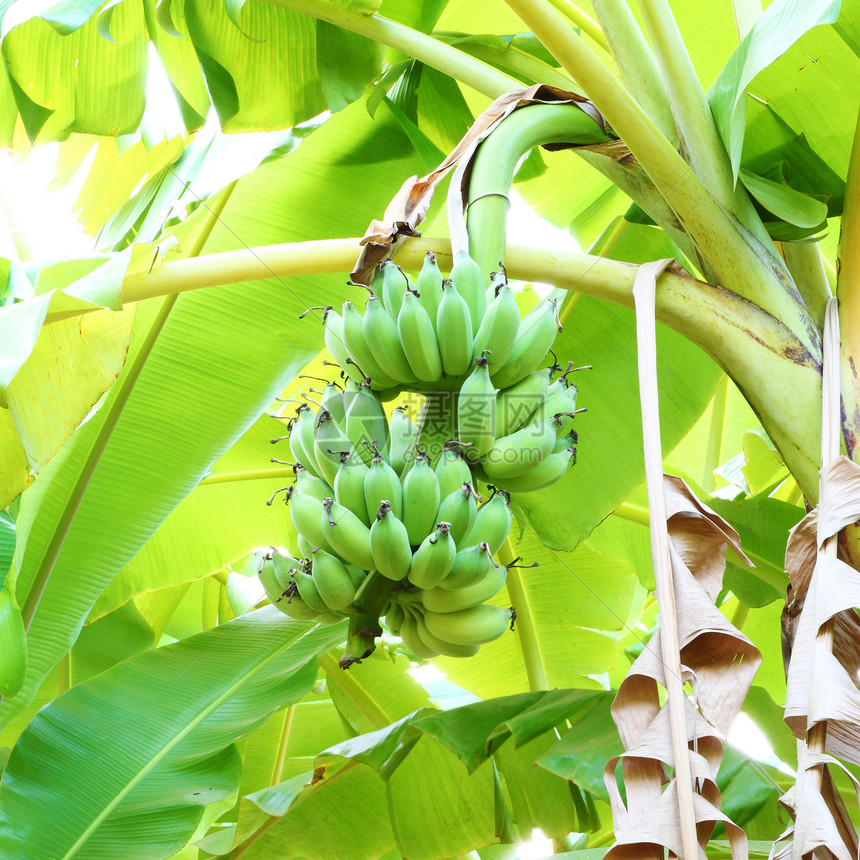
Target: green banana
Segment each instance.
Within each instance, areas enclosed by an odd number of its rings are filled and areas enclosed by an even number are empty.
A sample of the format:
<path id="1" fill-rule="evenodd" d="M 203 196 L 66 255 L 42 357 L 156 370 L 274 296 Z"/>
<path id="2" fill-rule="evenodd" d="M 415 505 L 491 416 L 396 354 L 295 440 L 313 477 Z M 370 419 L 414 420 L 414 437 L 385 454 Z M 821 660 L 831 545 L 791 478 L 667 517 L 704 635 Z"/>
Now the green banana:
<path id="1" fill-rule="evenodd" d="M 455 612 L 478 606 L 491 598 L 502 589 L 505 583 L 507 571 L 505 567 L 492 562 L 488 571 L 483 578 L 466 587 L 454 590 L 439 588 L 434 588 L 421 592 L 421 600 L 424 607 L 429 611 L 437 613 L 448 613 Z"/>
<path id="2" fill-rule="evenodd" d="M 460 251 L 455 255 L 453 267 L 450 274 L 451 279 L 457 286 L 458 291 L 469 307 L 472 336 L 476 334 L 484 315 L 486 304 L 486 280 L 479 264 L 472 259 L 466 251 Z"/>
<path id="3" fill-rule="evenodd" d="M 339 612 L 328 611 L 317 613 L 314 620 L 320 624 L 334 624 L 342 621 L 344 617 L 347 617 L 345 613 Z"/>
<path id="4" fill-rule="evenodd" d="M 440 303 L 443 279 L 436 260 L 436 255 L 431 251 L 427 251 L 422 267 L 417 277 L 416 283 L 420 301 L 426 311 L 435 331 L 436 329 L 437 313 Z"/>
<path id="5" fill-rule="evenodd" d="M 297 489 L 290 493 L 288 501 L 291 521 L 301 537 L 313 547 L 319 546 L 328 551 L 333 551 L 325 535 L 329 528 L 323 529 L 320 523 L 320 509 L 321 501 Z"/>
<path id="6" fill-rule="evenodd" d="M 439 483 L 426 455 L 419 451 L 413 467 L 406 475 L 403 481 L 403 522 L 406 528 L 410 545 L 417 547 L 429 533 L 433 531 L 440 500 L 439 495 Z"/>
<path id="7" fill-rule="evenodd" d="M 313 548 L 307 539 L 300 534 L 297 534 L 297 544 L 301 557 L 310 557 L 312 554 Z"/>
<path id="8" fill-rule="evenodd" d="M 409 282 L 399 266 L 389 260 L 385 260 L 379 265 L 383 273 L 382 294 L 384 307 L 392 318 L 397 319 Z"/>
<path id="9" fill-rule="evenodd" d="M 464 539 L 462 546 L 471 546 L 484 542 L 488 543 L 489 552 L 495 555 L 502 547 L 510 531 L 512 519 L 509 494 L 505 490 L 497 489 L 492 497 L 478 508 L 477 514 L 474 525 Z"/>
<path id="10" fill-rule="evenodd" d="M 374 296 L 381 300 L 383 295 L 383 288 L 384 276 L 381 263 L 374 272 L 370 286 L 368 287 L 370 295 Z"/>
<path id="11" fill-rule="evenodd" d="M 352 302 L 345 301 L 342 310 L 342 331 L 344 343 L 351 358 L 358 366 L 362 373 L 366 374 L 374 388 L 383 389 L 395 386 L 397 381 L 384 372 L 376 360 L 373 352 L 364 335 L 362 319 Z"/>
<path id="12" fill-rule="evenodd" d="M 274 604 L 281 612 L 295 620 L 308 622 L 320 620 L 321 613 L 314 611 L 301 599 L 296 591 L 295 593 Z"/>
<path id="13" fill-rule="evenodd" d="M 546 397 L 537 407 L 529 417 L 528 423 L 533 424 L 551 417 L 556 414 L 561 414 L 575 411 L 577 390 L 575 386 L 569 386 L 558 379 L 549 389 Z"/>
<path id="14" fill-rule="evenodd" d="M 504 284 L 499 289 L 494 299 L 487 307 L 473 342 L 472 357 L 476 358 L 487 352 L 491 375 L 501 368 L 508 358 L 516 340 L 520 324 L 519 309 L 512 289 Z"/>
<path id="15" fill-rule="evenodd" d="M 479 355 L 475 360 L 475 368 L 462 384 L 459 395 L 457 407 L 458 435 L 459 442 L 470 444 L 466 452 L 467 459 L 471 461 L 482 456 L 493 446 L 495 439 L 495 421 L 496 391 L 490 379 L 487 358 Z"/>
<path id="16" fill-rule="evenodd" d="M 507 436 L 497 439 L 483 459 L 481 465 L 487 476 L 495 481 L 503 481 L 523 474 L 534 468 L 551 453 L 557 438 L 556 434 L 559 423 L 555 417 L 536 424 L 531 424 Z"/>
<path id="17" fill-rule="evenodd" d="M 333 382 L 328 382 L 324 388 L 320 402 L 321 410 L 330 412 L 333 418 L 338 424 L 343 425 L 345 421 L 344 391 L 338 385 Z M 348 384 L 353 380 L 348 380 Z"/>
<path id="18" fill-rule="evenodd" d="M 560 439 L 576 431 L 572 430 L 572 425 L 575 414 L 586 411 L 585 407 L 578 410 L 571 410 L 564 412 L 556 413 L 553 417 L 557 423 L 557 438 Z"/>
<path id="19" fill-rule="evenodd" d="M 370 571 L 375 566 L 370 544 L 370 530 L 351 510 L 339 504 L 331 498 L 327 498 L 323 502 L 320 518 L 320 527 L 324 532 L 325 537 L 336 553 L 347 562 Z"/>
<path id="20" fill-rule="evenodd" d="M 257 560 L 257 571 L 258 577 L 269 601 L 274 604 L 286 596 L 292 582 L 292 578 L 288 572 L 292 569 L 301 569 L 301 563 L 273 547 L 266 550 L 258 550 L 254 553 Z M 276 564 L 274 559 L 276 554 L 281 554 L 282 559 L 289 565 L 286 570 L 284 565 Z"/>
<path id="21" fill-rule="evenodd" d="M 558 321 L 557 300 L 547 299 L 536 306 L 521 322 L 516 340 L 503 363 L 491 367 L 491 375 L 494 385 L 500 388 L 507 388 L 519 382 L 543 360 L 551 348 L 560 329 Z"/>
<path id="22" fill-rule="evenodd" d="M 406 416 L 404 407 L 397 407 L 393 410 L 389 425 L 389 435 L 390 439 L 389 452 L 389 461 L 391 466 L 398 475 L 402 476 L 407 465 L 412 463 L 414 446 L 418 433 L 417 426 Z"/>
<path id="23" fill-rule="evenodd" d="M 367 567 L 373 567 L 388 579 L 399 581 L 405 578 L 409 571 L 412 559 L 412 553 L 406 527 L 392 512 L 388 500 L 383 500 L 370 531 L 370 543 L 373 555 L 373 564 Z"/>
<path id="24" fill-rule="evenodd" d="M 340 452 L 347 452 L 356 459 L 360 459 L 358 452 L 352 447 L 342 427 L 335 422 L 330 412 L 323 411 L 318 414 L 314 435 L 313 450 L 321 476 L 332 488 L 340 465 Z"/>
<path id="25" fill-rule="evenodd" d="M 387 313 L 381 300 L 371 295 L 367 302 L 363 319 L 363 334 L 367 343 L 383 372 L 400 383 L 409 383 L 415 381 L 415 376 L 409 365 L 401 343 L 396 321 Z"/>
<path id="26" fill-rule="evenodd" d="M 291 424 L 289 438 L 289 443 L 292 456 L 295 462 L 301 465 L 316 477 L 321 477 L 313 446 L 315 417 L 309 407 L 303 405 L 298 409 L 298 414 Z"/>
<path id="27" fill-rule="evenodd" d="M 442 364 L 434 326 L 416 294 L 410 291 L 405 294 L 397 320 L 399 336 L 409 365 L 417 380 L 425 382 L 434 382 L 442 376 Z"/>
<path id="28" fill-rule="evenodd" d="M 420 659 L 424 660 L 428 660 L 439 655 L 439 652 L 427 646 L 421 638 L 418 632 L 417 625 L 417 612 L 407 606 L 401 626 L 400 636 L 409 652 L 410 652 Z"/>
<path id="29" fill-rule="evenodd" d="M 405 615 L 405 611 L 399 603 L 392 601 L 385 616 L 385 623 L 392 635 L 399 636 L 402 625 Z"/>
<path id="30" fill-rule="evenodd" d="M 346 410 L 346 419 L 345 423 L 346 435 L 361 461 L 369 465 L 373 456 L 373 448 L 377 448 L 383 457 L 387 455 L 388 447 L 388 425 L 385 413 L 381 403 L 366 386 L 359 386 L 359 389 L 352 398 Z"/>
<path id="31" fill-rule="evenodd" d="M 505 479 L 506 489 L 510 492 L 530 492 L 545 488 L 558 481 L 575 461 L 576 452 L 574 448 L 570 447 L 560 452 L 553 453 L 548 456 L 538 465 L 524 474 L 513 478 Z"/>
<path id="32" fill-rule="evenodd" d="M 364 378 L 360 370 L 353 364 L 349 362 L 349 352 L 345 344 L 343 336 L 343 321 L 341 316 L 330 307 L 323 312 L 325 326 L 324 337 L 326 346 L 333 359 L 345 374 L 357 382 L 362 382 Z"/>
<path id="33" fill-rule="evenodd" d="M 433 635 L 427 627 L 423 612 L 417 611 L 417 607 L 414 613 L 417 635 L 426 647 L 444 656 L 459 658 L 471 657 L 478 653 L 480 645 L 466 645 L 444 641 Z"/>
<path id="34" fill-rule="evenodd" d="M 535 423 L 531 416 L 548 396 L 553 367 L 533 371 L 513 386 L 500 390 L 497 398 L 495 431 L 498 438 L 512 433 L 529 423 Z"/>
<path id="35" fill-rule="evenodd" d="M 327 612 L 328 608 L 321 596 L 311 574 L 304 570 L 296 570 L 293 575 L 295 584 L 299 597 L 308 607 L 316 613 Z"/>
<path id="36" fill-rule="evenodd" d="M 341 464 L 334 481 L 334 496 L 339 504 L 355 512 L 368 528 L 371 522 L 364 505 L 364 488 L 369 469 L 361 460 L 357 460 L 345 452 L 341 456 Z"/>
<path id="37" fill-rule="evenodd" d="M 482 579 L 488 571 L 492 563 L 489 550 L 489 546 L 485 541 L 476 545 L 468 547 L 457 552 L 454 562 L 448 574 L 439 584 L 443 589 L 457 589 L 466 587 Z"/>
<path id="38" fill-rule="evenodd" d="M 13 696 L 20 690 L 24 682 L 28 663 L 27 636 L 24 626 L 22 616 L 13 591 L 12 577 L 9 576 L 0 592 L 0 696 Z"/>
<path id="39" fill-rule="evenodd" d="M 415 586 L 422 589 L 433 588 L 447 576 L 454 562 L 456 554 L 456 546 L 450 534 L 450 524 L 444 521 L 437 524 L 436 531 L 426 537 L 414 554 L 408 577 L 409 581 Z"/>
<path id="40" fill-rule="evenodd" d="M 489 604 L 483 604 L 454 612 L 440 613 L 425 611 L 424 620 L 429 631 L 435 636 L 444 641 L 468 645 L 481 644 L 497 639 L 504 633 L 514 617 L 512 610 Z"/>
<path id="41" fill-rule="evenodd" d="M 434 463 L 448 442 L 454 440 L 457 435 L 457 410 L 458 392 L 451 390 L 440 390 L 426 393 L 416 422 L 418 429 L 418 446 L 430 459 Z"/>
<path id="42" fill-rule="evenodd" d="M 445 375 L 457 377 L 469 371 L 472 358 L 472 326 L 469 307 L 465 300 L 459 293 L 453 281 L 447 280 L 443 282 L 442 298 L 437 310 L 436 325 L 438 346 Z"/>
<path id="43" fill-rule="evenodd" d="M 397 472 L 378 455 L 373 458 L 370 468 L 364 479 L 364 492 L 363 497 L 368 518 L 368 522 L 372 523 L 383 500 L 388 500 L 392 512 L 398 519 L 402 519 L 402 486 Z"/>
<path id="44" fill-rule="evenodd" d="M 557 453 L 567 449 L 577 444 L 578 440 L 578 433 L 574 430 L 572 430 L 557 439 L 552 453 Z"/>
<path id="45" fill-rule="evenodd" d="M 445 445 L 437 460 L 434 468 L 440 488 L 440 498 L 444 499 L 464 484 L 472 482 L 472 476 L 469 467 L 462 454 L 458 451 L 458 446 L 452 442 Z"/>
<path id="46" fill-rule="evenodd" d="M 353 601 L 356 589 L 349 571 L 339 558 L 320 549 L 316 549 L 313 554 L 312 565 L 312 576 L 318 592 L 328 609 L 336 611 L 346 609 Z"/>
<path id="47" fill-rule="evenodd" d="M 472 484 L 467 482 L 450 494 L 441 501 L 437 515 L 437 519 L 450 523 L 450 531 L 451 537 L 457 546 L 465 546 L 463 539 L 469 532 L 474 524 L 477 513 L 477 495 Z"/>
<path id="48" fill-rule="evenodd" d="M 321 502 L 325 498 L 332 495 L 332 489 L 326 481 L 313 475 L 307 470 L 300 466 L 295 469 L 296 475 L 296 490 L 314 498 Z"/>

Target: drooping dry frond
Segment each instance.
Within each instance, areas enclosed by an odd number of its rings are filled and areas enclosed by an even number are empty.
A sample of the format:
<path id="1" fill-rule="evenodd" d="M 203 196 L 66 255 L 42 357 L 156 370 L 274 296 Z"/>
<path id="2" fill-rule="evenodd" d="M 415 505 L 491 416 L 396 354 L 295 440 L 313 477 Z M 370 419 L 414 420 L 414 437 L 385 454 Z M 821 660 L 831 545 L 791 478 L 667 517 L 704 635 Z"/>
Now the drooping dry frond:
<path id="1" fill-rule="evenodd" d="M 805 741 L 816 726 L 826 727 L 825 753 L 802 748 L 796 790 L 782 802 L 797 815 L 795 825 L 786 835 L 794 835 L 794 852 L 799 857 L 819 848 L 827 848 L 836 858 L 857 858 L 858 839 L 843 802 L 831 779 L 828 766 L 842 767 L 834 756 L 860 765 L 860 691 L 857 681 L 860 670 L 860 620 L 853 608 L 860 605 L 860 573 L 833 555 L 823 552 L 826 543 L 833 540 L 840 530 L 860 518 L 860 466 L 841 456 L 822 470 L 820 504 L 792 530 L 786 553 L 786 570 L 791 582 L 791 602 L 787 612 L 797 620 L 787 673 L 785 721 L 798 738 Z M 790 845 L 775 857 L 779 858 L 792 856 Z M 822 634 L 828 626 L 833 636 Z"/>
<path id="2" fill-rule="evenodd" d="M 720 793 L 715 782 L 723 752 L 722 739 L 739 711 L 762 657 L 753 644 L 733 627 L 713 603 L 721 587 L 727 546 L 744 558 L 737 534 L 725 521 L 697 500 L 681 479 L 664 475 L 678 629 L 684 680 L 689 682 L 694 694 L 685 704 L 691 773 L 697 790 L 694 806 L 700 845 L 705 845 L 716 821 L 724 822 L 734 857 L 746 856 L 746 835 L 719 811 Z M 607 764 L 604 777 L 612 803 L 617 844 L 606 856 L 612 860 L 636 857 L 662 857 L 662 848 L 649 850 L 645 843 L 668 847 L 676 856 L 682 856 L 675 779 L 663 790 L 668 767 L 675 767 L 669 736 L 668 711 L 659 704 L 659 685 L 666 685 L 659 630 L 641 653 L 621 685 L 613 707 L 613 716 L 627 751 Z M 623 805 L 615 780 L 616 763 L 621 759 L 628 804 Z"/>

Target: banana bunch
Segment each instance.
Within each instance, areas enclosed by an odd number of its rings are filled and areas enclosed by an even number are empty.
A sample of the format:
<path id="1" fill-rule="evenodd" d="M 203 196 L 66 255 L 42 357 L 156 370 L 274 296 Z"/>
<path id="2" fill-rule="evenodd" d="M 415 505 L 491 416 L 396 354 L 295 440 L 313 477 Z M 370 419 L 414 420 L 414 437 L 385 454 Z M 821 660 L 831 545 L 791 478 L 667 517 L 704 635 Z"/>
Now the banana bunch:
<path id="1" fill-rule="evenodd" d="M 259 576 L 270 600 L 290 617 L 327 623 L 350 618 L 344 668 L 370 654 L 382 620 L 419 659 L 440 655 L 467 657 L 514 625 L 515 611 L 489 602 L 505 585 L 508 568 L 495 560 L 511 529 L 510 492 L 530 492 L 557 482 L 575 459 L 576 388 L 557 365 L 536 370 L 551 350 L 559 327 L 555 300 L 542 301 L 523 319 L 504 272 L 493 273 L 488 289 L 479 266 L 465 253 L 457 254 L 450 279 L 444 279 L 433 254 L 429 252 L 415 282 L 390 260 L 379 267 L 362 317 L 350 301 L 340 311 L 324 309 L 326 346 L 342 370 L 344 386 L 329 382 L 321 393 L 318 411 L 302 404 L 291 422 L 288 438 L 297 482 L 286 491 L 290 517 L 298 535 L 296 557 L 273 547 L 258 554 Z M 388 418 L 381 404 L 402 389 L 426 393 L 418 428 L 398 406 Z M 495 492 L 486 502 L 475 492 L 477 478 Z M 441 422 L 432 407 L 442 407 Z"/>
<path id="2" fill-rule="evenodd" d="M 378 618 L 392 614 L 388 629 L 400 631 L 408 649 L 419 656 L 431 653 L 470 656 L 482 644 L 500 636 L 513 618 L 512 610 L 483 605 L 503 587 L 507 570 L 492 559 L 506 541 L 511 525 L 510 498 L 505 490 L 499 490 L 484 504 L 474 488 L 472 471 L 457 442 L 445 446 L 434 465 L 423 451 L 410 455 L 418 430 L 399 407 L 388 422 L 379 401 L 362 385 L 347 384 L 345 392 L 326 385 L 317 415 L 305 406 L 299 408 L 288 437 L 295 461 L 296 484 L 286 490 L 290 516 L 297 531 L 300 559 L 273 547 L 258 553 L 258 574 L 270 601 L 292 618 L 331 624 L 345 616 L 373 632 Z M 367 610 L 366 597 L 381 593 L 376 618 Z M 365 654 L 373 645 L 362 644 Z"/>
<path id="3" fill-rule="evenodd" d="M 559 327 L 556 300 L 542 300 L 522 321 L 513 290 L 508 285 L 504 272 L 494 273 L 489 289 L 479 266 L 464 252 L 457 253 L 449 279 L 444 279 L 432 252 L 428 252 L 415 282 L 390 260 L 383 262 L 370 290 L 363 318 L 351 301 L 344 302 L 341 313 L 326 307 L 324 314 L 326 347 L 345 373 L 357 383 L 367 382 L 376 391 L 394 392 L 405 387 L 423 390 L 456 389 L 470 371 L 477 356 L 487 355 L 489 375 L 496 388 L 507 388 L 519 382 L 541 362 L 552 347 Z"/>

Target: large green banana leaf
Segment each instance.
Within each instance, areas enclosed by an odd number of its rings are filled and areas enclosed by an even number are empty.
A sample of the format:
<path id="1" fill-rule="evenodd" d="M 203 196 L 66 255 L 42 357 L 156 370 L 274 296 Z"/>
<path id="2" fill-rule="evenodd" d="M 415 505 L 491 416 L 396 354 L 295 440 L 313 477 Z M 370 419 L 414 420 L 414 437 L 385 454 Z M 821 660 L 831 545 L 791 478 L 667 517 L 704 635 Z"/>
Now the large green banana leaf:
<path id="1" fill-rule="evenodd" d="M 237 789 L 242 765 L 234 742 L 263 723 L 278 707 L 301 699 L 314 683 L 317 655 L 337 642 L 344 633 L 336 627 L 314 627 L 287 619 L 273 608 L 266 608 L 213 631 L 133 658 L 74 688 L 40 712 L 19 741 L 5 771 L 0 799 L 0 819 L 4 821 L 0 843 L 6 856 L 25 858 L 164 857 L 181 848 L 195 831 L 205 804 L 228 797 Z M 57 809 L 63 809 L 62 826 L 57 826 Z"/>

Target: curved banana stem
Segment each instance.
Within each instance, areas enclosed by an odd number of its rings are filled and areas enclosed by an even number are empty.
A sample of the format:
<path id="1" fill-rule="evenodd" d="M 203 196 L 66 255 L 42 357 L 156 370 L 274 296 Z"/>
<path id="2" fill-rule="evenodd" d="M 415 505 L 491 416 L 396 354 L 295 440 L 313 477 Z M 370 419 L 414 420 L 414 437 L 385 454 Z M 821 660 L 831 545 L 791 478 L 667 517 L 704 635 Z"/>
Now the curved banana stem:
<path id="1" fill-rule="evenodd" d="M 609 139 L 592 118 L 575 105 L 535 105 L 512 112 L 479 147 L 475 160 L 469 187 L 467 228 L 469 236 L 470 254 L 487 274 L 504 259 L 506 241 L 505 228 L 509 204 L 508 198 L 516 166 L 522 156 L 537 145 L 551 143 L 574 143 L 586 145 L 602 142 Z"/>

